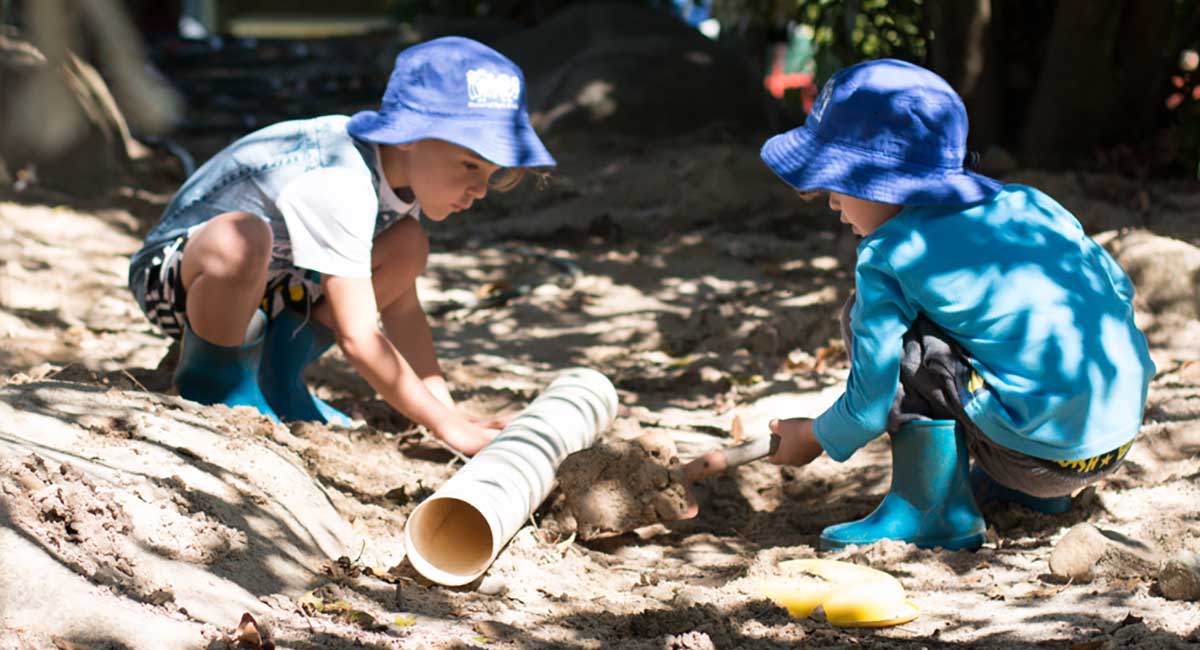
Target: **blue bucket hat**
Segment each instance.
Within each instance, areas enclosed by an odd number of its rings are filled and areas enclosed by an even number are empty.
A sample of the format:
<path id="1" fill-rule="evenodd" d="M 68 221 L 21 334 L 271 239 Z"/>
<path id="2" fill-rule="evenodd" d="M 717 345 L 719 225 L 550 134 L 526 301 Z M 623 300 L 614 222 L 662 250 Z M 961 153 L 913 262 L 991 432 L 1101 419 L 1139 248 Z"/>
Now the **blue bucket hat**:
<path id="1" fill-rule="evenodd" d="M 944 79 L 920 66 L 893 59 L 881 59 L 857 64 L 839 71 L 825 84 L 803 126 L 769 138 L 761 150 L 761 158 L 777 175 L 801 191 L 826 190 L 883 203 L 903 205 L 967 204 L 987 200 L 1000 190 L 1002 183 L 964 168 L 968 120 L 962 100 Z"/>
<path id="2" fill-rule="evenodd" d="M 381 144 L 401 144 L 427 138 L 439 139 L 470 149 L 486 160 L 503 167 L 551 166 L 557 164 L 531 126 L 526 108 L 524 76 L 518 66 L 495 50 L 470 39 L 459 37 L 443 37 L 407 48 L 398 55 L 378 111 L 362 111 L 352 117 L 347 128 L 350 134 L 360 139 Z"/>

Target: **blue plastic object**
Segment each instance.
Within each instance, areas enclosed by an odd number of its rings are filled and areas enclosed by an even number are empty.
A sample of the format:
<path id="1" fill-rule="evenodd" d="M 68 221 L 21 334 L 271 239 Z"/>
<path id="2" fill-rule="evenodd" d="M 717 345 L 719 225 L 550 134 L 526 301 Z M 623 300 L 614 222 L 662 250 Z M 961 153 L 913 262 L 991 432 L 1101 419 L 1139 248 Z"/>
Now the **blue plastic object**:
<path id="1" fill-rule="evenodd" d="M 295 311 L 285 308 L 268 323 L 263 349 L 263 355 L 259 376 L 259 383 L 268 403 L 284 421 L 311 421 L 347 426 L 352 424 L 348 416 L 311 393 L 304 382 L 303 375 L 305 368 L 322 355 L 334 342 L 334 332 L 311 319 L 305 319 Z"/>
<path id="2" fill-rule="evenodd" d="M 971 491 L 968 479 L 968 455 L 963 437 L 952 420 L 924 420 L 910 422 L 891 435 L 893 470 L 891 489 L 877 508 L 863 520 L 829 526 L 821 533 L 820 546 L 824 549 L 838 549 L 852 544 L 865 545 L 884 539 L 894 539 L 912 543 L 923 548 L 942 547 L 949 550 L 976 549 L 984 543 L 986 526 Z"/>
<path id="3" fill-rule="evenodd" d="M 222 404 L 230 406 L 251 406 L 275 421 L 279 421 L 279 417 L 268 403 L 260 388 L 257 380 L 264 338 L 261 333 L 255 340 L 237 347 L 220 346 L 202 339 L 185 323 L 183 341 L 180 358 L 174 374 L 174 383 L 181 397 L 207 405 Z"/>
<path id="4" fill-rule="evenodd" d="M 983 506 L 993 503 L 1014 503 L 1043 514 L 1061 514 L 1066 512 L 1070 509 L 1072 501 L 1070 496 L 1046 497 L 1039 497 L 1007 487 L 997 482 L 978 465 L 973 465 L 970 471 L 970 484 L 978 505 Z"/>

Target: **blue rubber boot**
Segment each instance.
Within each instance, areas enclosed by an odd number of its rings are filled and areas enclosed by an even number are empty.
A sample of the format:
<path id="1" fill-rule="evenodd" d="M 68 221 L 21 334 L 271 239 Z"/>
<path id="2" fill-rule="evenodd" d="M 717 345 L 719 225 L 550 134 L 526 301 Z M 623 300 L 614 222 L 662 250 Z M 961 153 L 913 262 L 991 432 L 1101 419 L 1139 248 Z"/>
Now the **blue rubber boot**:
<path id="1" fill-rule="evenodd" d="M 311 393 L 304 383 L 303 374 L 306 367 L 321 356 L 334 342 L 333 331 L 310 319 L 305 320 L 295 311 L 285 308 L 268 324 L 264 345 L 263 358 L 259 374 L 259 382 L 269 404 L 282 419 L 289 421 L 312 421 L 343 426 L 351 426 L 351 418 Z"/>
<path id="2" fill-rule="evenodd" d="M 181 397 L 207 405 L 222 404 L 230 406 L 251 406 L 278 423 L 279 418 L 265 399 L 257 380 L 264 338 L 265 313 L 258 311 L 251 323 L 245 343 L 237 347 L 220 346 L 200 338 L 185 324 L 181 352 L 173 380 Z"/>
<path id="3" fill-rule="evenodd" d="M 970 485 L 977 502 L 981 506 L 993 503 L 1014 503 L 1025 507 L 1033 511 L 1045 514 L 1063 514 L 1071 508 L 1072 500 L 1070 496 L 1048 497 L 1039 497 L 1007 487 L 997 482 L 978 465 L 973 465 L 970 471 Z"/>
<path id="4" fill-rule="evenodd" d="M 949 550 L 976 549 L 984 543 L 986 526 L 972 494 L 968 480 L 968 455 L 963 437 L 952 420 L 911 421 L 891 436 L 893 471 L 890 491 L 876 509 L 863 520 L 825 527 L 819 542 L 823 549 L 837 549 L 852 544 L 865 545 L 884 539 L 894 539 L 912 543 L 923 548 L 942 547 Z"/>

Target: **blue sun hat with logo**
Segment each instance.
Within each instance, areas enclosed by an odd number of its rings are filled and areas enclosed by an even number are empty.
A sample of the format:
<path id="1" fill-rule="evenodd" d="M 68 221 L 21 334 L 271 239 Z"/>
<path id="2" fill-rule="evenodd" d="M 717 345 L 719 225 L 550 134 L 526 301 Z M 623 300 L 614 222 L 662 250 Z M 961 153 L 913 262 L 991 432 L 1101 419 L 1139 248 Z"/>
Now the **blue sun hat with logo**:
<path id="1" fill-rule="evenodd" d="M 511 60 L 485 45 L 464 37 L 443 37 L 407 48 L 398 55 L 378 111 L 362 111 L 352 117 L 347 127 L 350 134 L 362 140 L 383 144 L 402 144 L 426 138 L 440 139 L 470 149 L 486 160 L 503 167 L 527 167 L 552 166 L 556 163 L 533 129 L 527 113 L 523 72 Z"/>
<path id="2" fill-rule="evenodd" d="M 878 202 L 910 206 L 970 204 L 986 200 L 997 194 L 1003 183 L 964 168 L 968 122 L 966 110 L 958 94 L 938 75 L 917 65 L 893 59 L 879 59 L 841 69 L 825 84 L 803 126 L 769 138 L 762 148 L 761 157 L 773 171 L 792 186 L 802 191 L 827 190 Z"/>

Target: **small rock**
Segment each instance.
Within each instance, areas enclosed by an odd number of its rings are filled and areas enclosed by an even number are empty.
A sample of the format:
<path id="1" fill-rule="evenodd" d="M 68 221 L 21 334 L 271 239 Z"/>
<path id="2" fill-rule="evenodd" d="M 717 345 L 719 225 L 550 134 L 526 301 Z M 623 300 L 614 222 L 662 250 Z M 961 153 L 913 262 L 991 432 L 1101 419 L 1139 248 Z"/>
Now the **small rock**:
<path id="1" fill-rule="evenodd" d="M 1079 582 L 1088 582 L 1098 576 L 1126 579 L 1151 576 L 1155 574 L 1163 558 L 1157 551 L 1143 543 L 1115 532 L 1102 530 L 1089 523 L 1081 523 L 1071 528 L 1055 546 L 1049 560 L 1050 570 L 1054 576 Z"/>
<path id="2" fill-rule="evenodd" d="M 1167 561 L 1163 566 L 1158 575 L 1158 587 L 1164 597 L 1174 600 L 1191 601 L 1200 601 L 1200 557 L 1185 552 Z"/>
<path id="3" fill-rule="evenodd" d="M 692 631 L 676 635 L 668 635 L 664 638 L 662 646 L 666 650 L 715 650 L 716 647 L 708 634 L 700 631 Z"/>
<path id="4" fill-rule="evenodd" d="M 499 596 L 508 592 L 508 587 L 506 581 L 498 576 L 486 576 L 475 590 L 479 593 L 484 595 Z"/>

